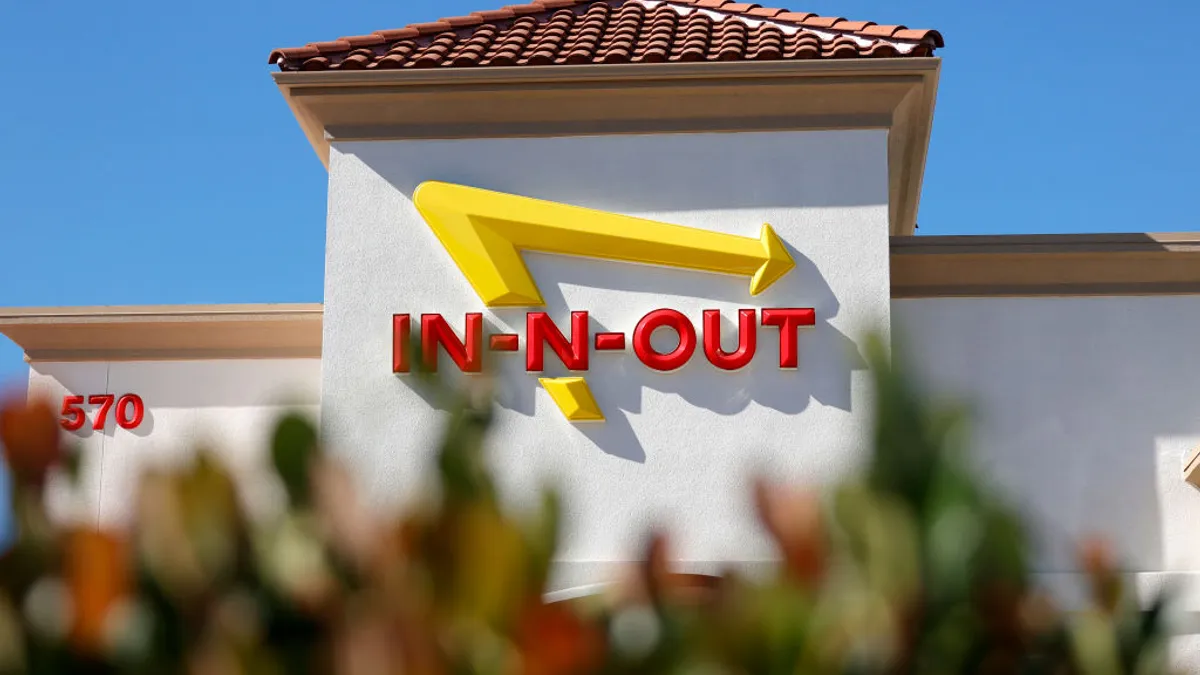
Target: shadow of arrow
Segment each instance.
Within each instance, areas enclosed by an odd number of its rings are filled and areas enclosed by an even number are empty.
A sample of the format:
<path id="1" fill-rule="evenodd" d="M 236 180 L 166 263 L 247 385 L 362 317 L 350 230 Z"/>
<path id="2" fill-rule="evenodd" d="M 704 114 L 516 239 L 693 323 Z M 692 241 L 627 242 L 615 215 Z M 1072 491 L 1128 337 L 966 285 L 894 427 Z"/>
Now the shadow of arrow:
<path id="1" fill-rule="evenodd" d="M 626 292 L 639 297 L 629 303 L 640 310 L 619 324 L 591 318 L 590 335 L 603 331 L 631 332 L 638 318 L 647 311 L 681 299 L 743 306 L 814 307 L 817 325 L 801 330 L 799 337 L 800 366 L 793 371 L 778 368 L 779 332 L 767 326 L 759 329 L 756 357 L 746 368 L 732 372 L 718 370 L 707 361 L 699 347 L 686 366 L 666 374 L 647 368 L 628 347 L 624 352 L 592 352 L 587 380 L 607 419 L 603 424 L 576 425 L 578 432 L 607 454 L 642 463 L 652 449 L 642 447 L 629 416 L 643 414 L 646 392 L 679 396 L 694 406 L 722 415 L 736 415 L 754 403 L 792 416 L 802 413 L 814 401 L 849 412 L 851 408 L 851 380 L 853 371 L 867 367 L 853 340 L 831 325 L 840 305 L 814 262 L 789 245 L 797 269 L 764 294 L 751 299 L 739 278 L 678 270 L 641 267 L 640 273 L 615 274 L 596 265 L 578 265 L 560 257 L 527 254 L 527 260 L 542 288 L 546 310 L 561 327 L 567 325 L 571 310 L 562 288 L 574 285 Z M 529 417 L 534 414 L 538 376 L 558 377 L 572 374 L 548 351 L 545 373 L 526 373 L 520 355 L 497 357 L 495 366 L 501 369 L 497 405 Z M 497 309 L 494 315 L 512 328 L 522 328 L 526 309 Z M 731 312 L 724 312 L 722 336 L 725 348 L 733 348 L 737 329 Z M 654 344 L 663 352 L 675 346 L 674 335 L 654 335 Z M 676 421 L 664 419 L 653 423 L 670 426 Z"/>

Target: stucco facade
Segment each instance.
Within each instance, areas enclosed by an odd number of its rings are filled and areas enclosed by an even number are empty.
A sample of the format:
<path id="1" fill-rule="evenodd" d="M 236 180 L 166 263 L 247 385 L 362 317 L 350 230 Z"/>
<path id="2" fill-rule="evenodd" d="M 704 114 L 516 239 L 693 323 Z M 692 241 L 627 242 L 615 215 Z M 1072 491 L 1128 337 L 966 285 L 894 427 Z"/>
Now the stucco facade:
<path id="1" fill-rule="evenodd" d="M 248 506 L 260 515 L 282 506 L 282 494 L 265 469 L 271 434 L 280 415 L 293 410 L 317 419 L 320 405 L 320 359 L 208 359 L 163 361 L 141 360 L 77 362 L 34 362 L 30 368 L 29 393 L 57 402 L 72 394 L 91 396 L 136 394 L 146 402 L 144 418 L 135 429 L 123 429 L 116 421 L 117 410 L 111 409 L 103 429 L 94 429 L 99 407 L 87 404 L 88 422 L 70 436 L 81 448 L 81 491 L 69 491 L 61 483 L 49 495 L 54 512 L 65 520 L 106 526 L 119 525 L 131 515 L 138 476 L 145 470 L 190 460 L 193 450 L 204 447 L 218 453 L 238 477 Z"/>
<path id="2" fill-rule="evenodd" d="M 498 389 L 493 461 L 508 495 L 517 501 L 538 499 L 541 482 L 552 479 L 561 485 L 567 506 L 560 586 L 599 581 L 582 567 L 634 559 L 645 531 L 659 523 L 675 532 L 681 558 L 711 572 L 723 561 L 768 559 L 772 554 L 753 517 L 749 479 L 754 472 L 820 482 L 853 467 L 868 421 L 866 374 L 854 346 L 866 332 L 888 325 L 886 132 L 862 131 L 414 141 L 335 144 L 331 153 L 323 373 L 323 427 L 336 447 L 352 464 L 372 498 L 385 503 L 412 498 L 442 429 L 443 415 L 411 381 L 380 366 L 392 347 L 391 315 L 440 313 L 460 332 L 465 314 L 482 310 L 477 297 L 412 205 L 412 192 L 422 180 L 446 181 L 751 237 L 767 222 L 789 246 L 797 267 L 759 296 L 750 297 L 744 277 L 572 257 L 529 254 L 527 262 L 547 302 L 542 309 L 564 328 L 572 311 L 587 310 L 592 329 L 630 333 L 642 315 L 664 306 L 685 313 L 699 326 L 703 309 L 722 309 L 727 345 L 736 340 L 734 322 L 739 308 L 814 307 L 818 324 L 799 335 L 800 367 L 785 371 L 778 366 L 778 331 L 761 330 L 756 358 L 738 373 L 718 370 L 697 354 L 681 369 L 660 374 L 639 363 L 630 351 L 592 354 L 587 379 L 607 419 L 601 424 L 571 424 L 560 416 L 536 378 L 568 374 L 560 361 L 550 356 L 543 373 L 527 372 L 521 355 L 490 354 Z M 488 331 L 523 334 L 527 308 L 493 308 L 484 313 Z"/>

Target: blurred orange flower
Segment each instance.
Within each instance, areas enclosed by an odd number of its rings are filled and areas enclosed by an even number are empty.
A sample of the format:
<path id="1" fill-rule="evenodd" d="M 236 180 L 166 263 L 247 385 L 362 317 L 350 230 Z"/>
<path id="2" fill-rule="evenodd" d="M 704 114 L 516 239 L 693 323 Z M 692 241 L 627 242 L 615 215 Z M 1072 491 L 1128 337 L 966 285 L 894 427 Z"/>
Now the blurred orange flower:
<path id="1" fill-rule="evenodd" d="M 14 476 L 24 484 L 41 484 L 48 470 L 62 459 L 62 450 L 59 440 L 59 427 L 57 417 L 51 404 L 41 399 L 27 400 L 23 394 L 8 394 L 0 403 L 0 442 L 4 446 L 7 462 Z"/>
<path id="2" fill-rule="evenodd" d="M 107 622 L 111 609 L 124 599 L 129 589 L 127 547 L 124 540 L 112 534 L 94 530 L 81 529 L 72 532 L 67 542 L 66 578 L 74 609 L 72 639 L 76 646 L 86 651 L 97 652 L 103 648 Z"/>
<path id="3" fill-rule="evenodd" d="M 561 603 L 548 604 L 532 604 L 522 613 L 517 630 L 517 642 L 522 655 L 522 675 L 565 675 L 589 672 L 597 667 L 603 654 L 603 637 L 595 626 L 585 622 L 567 606 Z"/>
<path id="4" fill-rule="evenodd" d="M 824 525 L 822 521 L 820 500 L 817 495 L 809 491 L 774 487 L 760 480 L 754 487 L 755 505 L 763 525 L 780 547 L 787 570 L 793 579 L 805 585 L 816 585 L 824 574 L 827 559 Z"/>
<path id="5" fill-rule="evenodd" d="M 1093 538 L 1082 542 L 1079 551 L 1079 558 L 1081 566 L 1089 578 L 1093 599 L 1103 611 L 1110 613 L 1115 612 L 1120 602 L 1123 590 L 1120 575 L 1117 569 L 1115 557 L 1109 543 L 1098 538 Z"/>

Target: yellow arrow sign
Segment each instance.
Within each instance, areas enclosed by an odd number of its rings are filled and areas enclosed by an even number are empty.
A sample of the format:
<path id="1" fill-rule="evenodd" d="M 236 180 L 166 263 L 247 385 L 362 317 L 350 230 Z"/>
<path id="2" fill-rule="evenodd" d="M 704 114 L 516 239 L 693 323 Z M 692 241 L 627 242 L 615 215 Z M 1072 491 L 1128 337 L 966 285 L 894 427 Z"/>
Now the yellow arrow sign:
<path id="1" fill-rule="evenodd" d="M 413 203 L 482 300 L 488 307 L 544 305 L 543 298 L 520 256 L 523 250 L 659 265 L 751 277 L 750 294 L 757 295 L 793 268 L 795 263 L 770 225 L 764 224 L 757 239 L 676 225 L 464 186 L 430 181 L 417 186 Z"/>

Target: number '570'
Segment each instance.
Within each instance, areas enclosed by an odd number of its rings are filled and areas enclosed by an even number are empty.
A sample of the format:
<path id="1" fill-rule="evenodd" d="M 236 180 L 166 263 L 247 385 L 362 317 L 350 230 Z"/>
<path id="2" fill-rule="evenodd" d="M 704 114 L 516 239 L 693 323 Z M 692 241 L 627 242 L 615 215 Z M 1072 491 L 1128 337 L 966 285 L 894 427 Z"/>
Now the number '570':
<path id="1" fill-rule="evenodd" d="M 86 403 L 90 406 L 99 406 L 92 422 L 92 430 L 104 430 L 109 413 L 115 408 L 115 418 L 119 427 L 126 430 L 136 428 L 143 422 L 145 410 L 143 400 L 137 394 L 125 394 L 118 399 L 112 394 L 86 396 Z M 85 396 L 68 395 L 64 397 L 60 425 L 68 431 L 75 431 L 83 428 L 87 421 L 86 411 L 81 407 L 85 401 Z"/>

